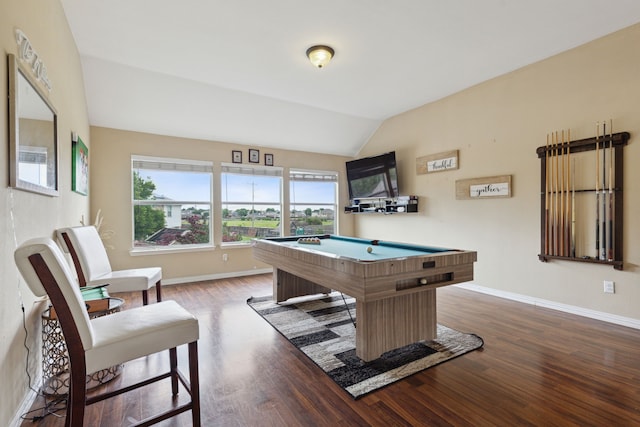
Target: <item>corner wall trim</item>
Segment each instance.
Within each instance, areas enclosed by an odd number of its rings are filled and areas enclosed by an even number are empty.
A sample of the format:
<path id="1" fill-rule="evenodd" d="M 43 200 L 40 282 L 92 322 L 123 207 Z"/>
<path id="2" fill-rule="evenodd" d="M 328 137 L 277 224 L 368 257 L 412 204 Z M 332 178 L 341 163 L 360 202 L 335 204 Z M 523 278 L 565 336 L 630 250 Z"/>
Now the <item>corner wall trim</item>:
<path id="1" fill-rule="evenodd" d="M 525 295 L 499 290 L 478 285 L 471 282 L 453 285 L 465 289 L 502 298 L 551 309 L 580 316 L 636 329 L 640 329 L 640 320 L 584 308 L 542 299 Z"/>

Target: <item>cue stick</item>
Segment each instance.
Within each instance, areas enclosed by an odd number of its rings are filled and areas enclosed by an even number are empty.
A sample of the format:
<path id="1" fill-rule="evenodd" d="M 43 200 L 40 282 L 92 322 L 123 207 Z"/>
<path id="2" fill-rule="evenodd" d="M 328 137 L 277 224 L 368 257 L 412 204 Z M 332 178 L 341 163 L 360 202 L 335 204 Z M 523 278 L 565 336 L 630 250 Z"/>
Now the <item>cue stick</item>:
<path id="1" fill-rule="evenodd" d="M 558 230 L 557 255 L 562 257 L 562 252 L 563 238 L 562 234 L 563 220 L 563 214 L 562 210 L 563 200 L 563 183 L 562 174 L 563 174 L 561 158 L 562 158 L 562 146 L 560 138 L 560 134 L 556 131 L 557 157 L 556 156 L 557 168 L 558 168 L 557 172 L 558 188 L 557 187 L 558 195 L 558 204 L 557 208 L 558 212 L 558 222 L 557 226 Z"/>
<path id="2" fill-rule="evenodd" d="M 559 237 L 558 246 L 558 256 L 564 256 L 564 225 L 565 221 L 564 214 L 564 145 L 564 135 L 559 133 L 558 135 L 562 135 L 562 139 L 557 139 L 559 150 L 557 159 L 559 164 L 558 177 L 560 182 L 559 187 L 559 218 L 558 233 Z"/>
<path id="3" fill-rule="evenodd" d="M 544 254 L 547 255 L 549 254 L 549 194 L 549 133 L 546 137 L 545 158 L 545 227 L 544 231 L 545 235 L 544 239 Z"/>
<path id="4" fill-rule="evenodd" d="M 614 196 L 613 187 L 613 169 L 614 165 L 613 160 L 613 132 L 612 119 L 610 119 L 610 134 L 609 157 L 609 223 L 608 225 L 609 229 L 608 233 L 609 237 L 608 249 L 607 254 L 607 259 L 612 262 L 613 258 L 613 248 L 614 238 L 613 234 L 614 228 L 614 205 L 613 200 Z"/>
<path id="5" fill-rule="evenodd" d="M 602 219 L 602 234 L 601 245 L 600 260 L 606 260 L 608 239 L 607 241 L 607 211 L 606 207 L 607 203 L 606 186 L 606 121 L 603 121 L 603 136 L 602 140 L 603 144 L 602 151 Z"/>
<path id="6" fill-rule="evenodd" d="M 575 159 L 573 159 L 573 164 L 571 169 L 572 177 L 572 192 L 571 223 L 571 256 L 575 258 L 576 256 L 575 228 L 576 228 L 575 224 L 576 220 L 575 215 Z"/>
<path id="7" fill-rule="evenodd" d="M 559 155 L 558 146 L 558 133 L 556 130 L 554 139 L 555 157 L 553 179 L 554 182 L 553 189 L 554 198 L 553 207 L 553 254 L 558 256 L 558 189 L 558 153 Z"/>
<path id="8" fill-rule="evenodd" d="M 565 214 L 564 210 L 565 202 L 564 186 L 565 182 L 564 153 L 564 130 L 562 130 L 560 136 L 561 134 L 561 139 L 559 141 L 559 145 L 560 149 L 559 153 L 558 160 L 560 164 L 559 168 L 560 168 L 559 174 L 560 180 L 560 205 L 559 214 L 560 218 L 559 229 L 559 255 L 564 257 L 565 235 Z"/>
<path id="9" fill-rule="evenodd" d="M 549 248 L 549 252 L 552 256 L 556 254 L 556 240 L 555 236 L 556 218 L 555 191 L 554 179 L 556 175 L 555 168 L 555 164 L 554 160 L 556 155 L 556 150 L 555 139 L 551 131 L 551 157 L 550 155 L 551 165 L 549 179 L 549 203 L 551 206 L 551 211 L 549 215 L 551 223 L 549 230 L 549 237 L 550 241 Z"/>
<path id="10" fill-rule="evenodd" d="M 554 154 L 553 135 L 553 131 L 550 135 L 549 160 L 549 226 L 549 254 L 554 255 L 553 245 L 554 245 L 553 233 L 554 221 L 554 208 L 553 179 L 553 160 Z"/>
<path id="11" fill-rule="evenodd" d="M 556 255 L 555 245 L 556 245 L 555 231 L 556 223 L 556 207 L 555 202 L 556 198 L 555 187 L 555 164 L 554 160 L 556 155 L 556 150 L 554 133 L 552 131 L 551 136 L 551 145 L 550 180 L 550 219 L 551 223 L 550 230 L 550 252 L 552 255 Z"/>
<path id="12" fill-rule="evenodd" d="M 566 162 L 565 171 L 566 176 L 565 209 L 565 230 L 564 228 L 565 238 L 564 255 L 569 257 L 571 251 L 570 244 L 571 240 L 570 239 L 571 233 L 570 216 L 571 208 L 569 195 L 571 179 L 570 181 L 570 141 L 567 137 L 566 144 L 566 154 L 565 158 Z M 563 140 L 564 138 L 564 130 L 563 132 Z"/>
<path id="13" fill-rule="evenodd" d="M 600 252 L 600 234 L 599 225 L 600 221 L 599 214 L 600 205 L 599 200 L 599 140 L 600 124 L 598 121 L 596 124 L 596 141 L 595 145 L 596 163 L 595 167 L 596 177 L 595 187 L 596 199 L 596 243 L 595 241 L 596 249 L 596 254 L 595 258 L 598 259 Z"/>

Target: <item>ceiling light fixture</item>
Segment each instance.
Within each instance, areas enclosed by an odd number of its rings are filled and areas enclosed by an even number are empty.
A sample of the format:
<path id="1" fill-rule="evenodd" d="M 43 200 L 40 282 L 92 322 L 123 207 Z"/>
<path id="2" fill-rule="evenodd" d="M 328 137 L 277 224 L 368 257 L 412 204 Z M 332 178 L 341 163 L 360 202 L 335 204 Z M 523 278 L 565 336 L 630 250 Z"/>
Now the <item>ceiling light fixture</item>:
<path id="1" fill-rule="evenodd" d="M 306 53 L 308 57 L 312 64 L 318 68 L 322 68 L 327 65 L 334 55 L 334 51 L 331 47 L 323 45 L 316 45 L 307 49 Z"/>

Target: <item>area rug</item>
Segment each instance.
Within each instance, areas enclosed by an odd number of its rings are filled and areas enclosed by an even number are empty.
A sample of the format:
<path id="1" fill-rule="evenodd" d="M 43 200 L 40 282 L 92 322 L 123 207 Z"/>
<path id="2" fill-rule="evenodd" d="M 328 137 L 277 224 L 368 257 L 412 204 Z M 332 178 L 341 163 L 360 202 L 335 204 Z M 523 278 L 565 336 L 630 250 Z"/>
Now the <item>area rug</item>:
<path id="1" fill-rule="evenodd" d="M 437 340 L 417 343 L 387 352 L 377 359 L 369 362 L 364 362 L 355 355 L 355 326 L 356 322 L 355 299 L 336 293 L 327 295 L 292 299 L 283 303 L 274 303 L 271 296 L 250 298 L 246 301 L 252 308 L 295 346 L 305 354 L 333 380 L 355 399 L 421 371 L 482 347 L 484 341 L 477 335 L 459 332 L 439 324 L 437 330 Z"/>

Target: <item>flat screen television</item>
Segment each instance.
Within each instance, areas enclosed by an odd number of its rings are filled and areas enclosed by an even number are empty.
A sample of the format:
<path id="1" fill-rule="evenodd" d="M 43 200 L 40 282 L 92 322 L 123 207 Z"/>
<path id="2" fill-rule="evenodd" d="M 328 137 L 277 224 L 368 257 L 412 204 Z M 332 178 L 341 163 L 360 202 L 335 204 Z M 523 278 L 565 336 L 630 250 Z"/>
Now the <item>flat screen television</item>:
<path id="1" fill-rule="evenodd" d="M 346 162 L 347 179 L 349 191 L 349 196 L 351 200 L 369 198 L 393 198 L 399 196 L 395 152 L 389 152 L 376 156 L 368 157 Z"/>

